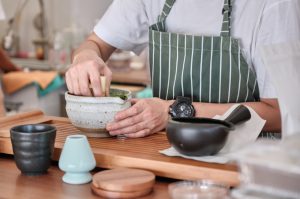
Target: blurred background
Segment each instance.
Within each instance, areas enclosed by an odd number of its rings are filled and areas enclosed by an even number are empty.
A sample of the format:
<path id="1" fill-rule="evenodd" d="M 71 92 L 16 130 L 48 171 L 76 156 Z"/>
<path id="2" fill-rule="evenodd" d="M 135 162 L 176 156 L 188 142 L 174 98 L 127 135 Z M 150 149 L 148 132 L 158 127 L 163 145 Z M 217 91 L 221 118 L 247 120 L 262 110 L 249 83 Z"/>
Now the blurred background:
<path id="1" fill-rule="evenodd" d="M 43 110 L 46 115 L 65 116 L 64 92 L 66 91 L 66 86 L 64 82 L 64 74 L 71 61 L 71 54 L 91 32 L 94 26 L 103 15 L 113 0 L 87 0 L 83 1 L 77 0 L 0 0 L 2 4 L 3 18 L 0 17 L 0 36 L 1 48 L 8 55 L 11 62 L 23 71 L 17 71 L 5 72 L 0 76 L 4 98 L 4 102 L 7 114 L 12 114 L 16 112 L 26 111 L 37 108 Z M 144 97 L 151 95 L 147 89 L 150 81 L 149 72 L 146 62 L 146 53 L 137 56 L 132 52 L 117 50 L 110 58 L 107 63 L 113 72 L 113 82 L 112 87 L 116 87 L 131 90 L 135 96 Z"/>
<path id="2" fill-rule="evenodd" d="M 80 31 L 80 34 L 87 35 L 92 29 L 95 24 L 101 17 L 113 0 L 85 0 L 84 2 L 79 0 L 43 0 L 44 7 L 43 14 L 45 18 L 44 30 L 50 42 L 54 41 L 55 33 L 65 31 Z M 42 12 L 39 0 L 2 0 L 4 11 L 7 19 L 0 21 L 0 35 L 2 39 L 7 32 L 9 27 L 9 20 L 15 17 L 19 16 L 19 19 L 16 19 L 15 33 L 22 36 L 19 42 L 20 46 L 19 47 L 21 52 L 34 51 L 33 41 L 40 38 L 40 31 L 37 29 L 36 24 L 37 18 L 41 17 L 40 13 Z M 78 38 L 79 40 L 83 38 Z"/>

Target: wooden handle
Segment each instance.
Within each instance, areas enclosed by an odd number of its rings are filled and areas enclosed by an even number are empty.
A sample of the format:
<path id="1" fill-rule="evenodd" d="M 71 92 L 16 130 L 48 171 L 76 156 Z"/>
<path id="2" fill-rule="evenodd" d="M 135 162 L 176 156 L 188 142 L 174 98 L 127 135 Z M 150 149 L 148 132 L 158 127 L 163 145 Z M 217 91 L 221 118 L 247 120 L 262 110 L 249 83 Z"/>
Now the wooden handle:
<path id="1" fill-rule="evenodd" d="M 101 86 L 102 90 L 102 94 L 103 92 L 105 97 L 106 95 L 106 91 L 105 93 L 106 89 L 106 76 L 100 76 Z"/>
<path id="2" fill-rule="evenodd" d="M 106 77 L 104 76 L 100 76 L 101 89 L 102 93 L 103 94 L 105 94 L 102 96 L 108 96 L 106 93 Z M 89 83 L 89 88 L 92 94 L 92 96 L 94 96 L 93 89 L 92 85 L 90 84 Z"/>

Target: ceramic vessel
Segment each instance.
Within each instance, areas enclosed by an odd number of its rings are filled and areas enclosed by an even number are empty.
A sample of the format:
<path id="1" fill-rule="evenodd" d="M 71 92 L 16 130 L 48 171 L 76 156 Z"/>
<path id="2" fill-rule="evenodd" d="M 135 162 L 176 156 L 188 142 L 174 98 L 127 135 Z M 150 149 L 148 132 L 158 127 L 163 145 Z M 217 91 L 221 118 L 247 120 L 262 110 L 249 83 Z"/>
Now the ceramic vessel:
<path id="1" fill-rule="evenodd" d="M 226 126 L 221 123 L 220 124 L 205 122 L 205 119 L 191 118 L 192 119 L 186 118 L 174 119 L 174 118 L 168 122 L 166 130 L 169 143 L 179 152 L 185 155 L 192 156 L 196 156 L 213 155 L 220 151 L 225 144 L 228 134 L 229 130 L 232 126 Z"/>
<path id="2" fill-rule="evenodd" d="M 14 158 L 17 166 L 23 174 L 28 175 L 40 175 L 46 173 L 51 163 L 51 157 L 53 153 L 56 134 L 56 128 L 53 126 L 45 124 L 30 124 L 28 125 L 24 125 L 16 126 L 10 129 L 11 139 L 14 154 Z"/>
<path id="3" fill-rule="evenodd" d="M 71 184 L 84 184 L 89 182 L 93 179 L 89 171 L 95 168 L 96 162 L 88 141 L 85 135 L 72 135 L 67 137 L 60 157 L 59 162 L 59 168 L 65 172 L 65 174 L 62 179 L 65 182 Z"/>
<path id="4" fill-rule="evenodd" d="M 118 95 L 122 96 L 127 99 L 122 99 L 119 97 L 97 97 L 77 96 L 70 94 L 67 92 L 65 93 L 66 107 L 66 111 L 69 118 L 72 124 L 87 135 L 89 137 L 108 137 L 109 135 L 105 128 L 106 124 L 114 120 L 114 117 L 117 112 L 125 109 L 131 106 L 129 101 L 127 100 L 131 98 L 131 92 L 126 90 L 111 89 L 110 96 L 114 96 Z"/>
<path id="5" fill-rule="evenodd" d="M 251 118 L 251 114 L 247 107 L 240 105 L 235 108 L 225 120 L 221 120 L 206 118 L 173 118 L 168 122 L 166 130 L 168 140 L 173 147 L 179 152 L 185 155 L 192 156 L 198 156 L 213 155 L 219 152 L 224 146 L 227 140 L 228 135 L 230 131 L 234 129 L 234 125 L 242 123 L 247 121 Z"/>

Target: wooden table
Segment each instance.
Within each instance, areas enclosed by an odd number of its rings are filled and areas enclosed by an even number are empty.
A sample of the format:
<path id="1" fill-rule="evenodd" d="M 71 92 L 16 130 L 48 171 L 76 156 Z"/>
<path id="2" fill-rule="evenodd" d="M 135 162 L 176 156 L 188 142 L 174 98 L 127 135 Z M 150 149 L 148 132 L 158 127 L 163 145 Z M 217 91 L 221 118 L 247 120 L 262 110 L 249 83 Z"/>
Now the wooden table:
<path id="1" fill-rule="evenodd" d="M 63 173 L 57 166 L 56 162 L 53 163 L 47 174 L 39 176 L 28 176 L 22 175 L 16 166 L 12 156 L 0 154 L 0 198 L 4 198 L 21 199 L 25 198 L 36 199 L 70 199 L 80 198 L 85 199 L 97 199 L 102 198 L 95 195 L 91 192 L 90 184 L 78 185 L 72 185 L 63 183 L 61 179 L 63 175 Z M 160 178 L 157 181 L 151 194 L 141 198 L 146 199 L 169 199 L 167 187 L 170 182 L 168 179 L 164 179 Z M 94 174 L 96 171 L 93 171 Z"/>
<path id="2" fill-rule="evenodd" d="M 170 147 L 170 145 L 166 137 L 165 132 L 159 132 L 159 133 L 143 138 L 122 140 L 115 137 L 102 139 L 96 138 L 90 138 L 88 139 L 96 159 L 97 167 L 107 169 L 119 167 L 123 167 L 143 169 L 151 171 L 157 176 L 168 178 L 183 180 L 189 180 L 208 179 L 224 183 L 233 186 L 237 186 L 239 183 L 239 173 L 236 165 L 228 164 L 217 164 L 201 162 L 193 160 L 177 157 L 171 157 L 160 154 L 159 151 Z M 66 138 L 68 135 L 77 134 L 80 132 L 71 124 L 68 118 L 52 117 L 43 115 L 43 113 L 39 111 L 34 111 L 0 119 L 0 153 L 13 154 L 10 138 L 9 129 L 13 126 L 23 124 L 44 123 L 56 126 L 57 130 L 53 160 L 57 161 L 58 160 Z"/>

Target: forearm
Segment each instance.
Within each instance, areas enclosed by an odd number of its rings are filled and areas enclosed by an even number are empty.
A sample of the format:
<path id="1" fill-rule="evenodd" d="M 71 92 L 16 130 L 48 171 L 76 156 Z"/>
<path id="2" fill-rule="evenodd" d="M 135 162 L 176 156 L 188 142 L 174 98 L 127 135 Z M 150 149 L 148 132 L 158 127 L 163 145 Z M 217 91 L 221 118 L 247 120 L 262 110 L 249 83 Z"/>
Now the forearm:
<path id="1" fill-rule="evenodd" d="M 263 130 L 265 131 L 280 132 L 281 128 L 281 123 L 280 112 L 278 103 L 276 99 L 263 99 L 259 102 L 251 102 L 241 103 L 248 106 L 254 109 L 260 116 L 261 117 L 267 121 L 265 126 Z M 196 110 L 196 116 L 199 117 L 208 117 L 210 118 L 215 116 L 216 115 L 221 115 L 225 113 L 233 104 L 228 103 L 224 104 L 206 103 L 193 103 L 194 106 Z"/>
<path id="2" fill-rule="evenodd" d="M 88 52 L 88 54 L 92 56 L 95 55 L 101 57 L 101 54 L 99 49 L 95 43 L 91 41 L 87 40 L 83 42 L 78 49 L 75 50 L 72 55 L 72 63 L 76 62 L 81 55 L 79 54 L 83 51 Z"/>
<path id="3" fill-rule="evenodd" d="M 80 46 L 78 49 L 76 49 L 72 55 L 72 63 L 76 62 L 80 62 L 80 60 L 87 60 L 90 58 L 88 57 L 96 56 L 101 58 L 104 62 L 108 59 L 111 54 L 115 49 L 115 48 L 106 43 L 101 39 L 94 34 L 91 34 Z"/>

